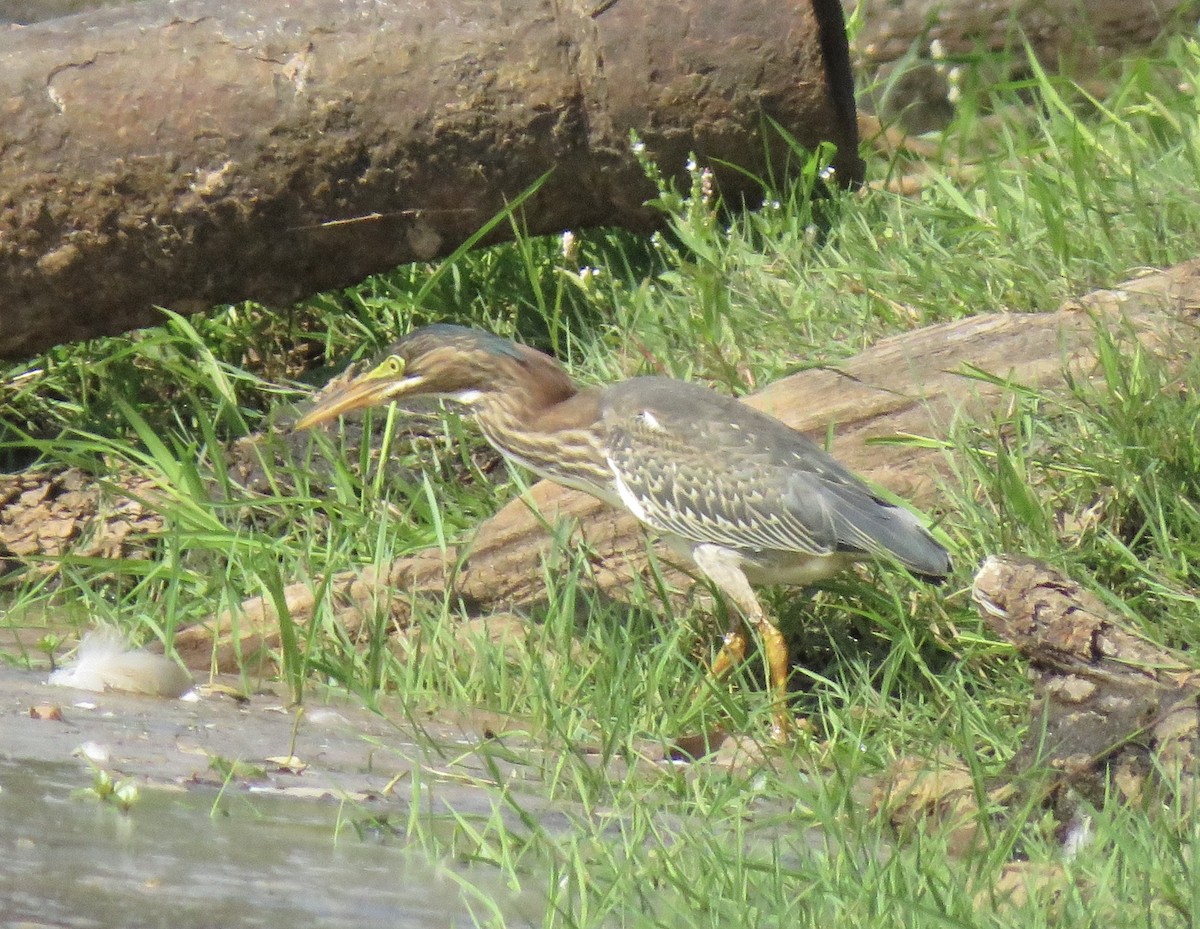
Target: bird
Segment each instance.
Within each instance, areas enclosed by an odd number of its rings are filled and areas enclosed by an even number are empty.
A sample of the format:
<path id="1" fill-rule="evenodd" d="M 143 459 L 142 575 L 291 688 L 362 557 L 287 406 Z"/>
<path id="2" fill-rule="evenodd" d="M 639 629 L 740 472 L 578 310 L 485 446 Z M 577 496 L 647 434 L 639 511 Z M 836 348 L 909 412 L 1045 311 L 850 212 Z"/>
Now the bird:
<path id="1" fill-rule="evenodd" d="M 414 329 L 384 352 L 381 362 L 342 383 L 332 382 L 294 426 L 301 431 L 356 410 L 419 396 L 447 400 L 475 422 L 484 437 L 504 458 L 558 484 L 582 491 L 630 513 L 732 602 L 728 627 L 709 673 L 719 679 L 745 658 L 747 623 L 757 631 L 766 661 L 774 739 L 786 743 L 795 724 L 787 706 L 789 657 L 786 640 L 753 591 L 758 584 L 808 586 L 869 558 L 890 561 L 925 579 L 938 580 L 951 573 L 950 555 L 913 511 L 886 500 L 814 442 L 781 421 L 699 383 L 657 376 L 632 377 L 606 386 L 580 387 L 553 356 L 486 331 L 441 322 Z"/>

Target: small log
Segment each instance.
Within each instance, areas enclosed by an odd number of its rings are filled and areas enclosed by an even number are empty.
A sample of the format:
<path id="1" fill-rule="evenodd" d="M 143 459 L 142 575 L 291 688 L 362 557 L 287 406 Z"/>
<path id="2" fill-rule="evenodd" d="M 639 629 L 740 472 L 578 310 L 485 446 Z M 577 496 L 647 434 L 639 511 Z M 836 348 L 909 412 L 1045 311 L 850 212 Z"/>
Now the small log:
<path id="1" fill-rule="evenodd" d="M 1157 796 L 1160 803 L 1178 788 L 1185 803 L 1194 803 L 1200 728 L 1200 670 L 1188 656 L 1147 640 L 1091 592 L 1056 569 L 1032 559 L 993 555 L 983 564 L 974 581 L 973 596 L 982 618 L 997 636 L 1013 645 L 1029 661 L 1035 685 L 1028 737 L 1009 764 L 1004 783 L 1020 782 L 1027 773 L 1051 775 L 1040 790 L 1064 823 L 1074 819 L 1080 798 L 1097 807 L 1114 792 L 1128 803 L 1140 803 Z"/>
<path id="2" fill-rule="evenodd" d="M 997 555 L 988 557 L 975 576 L 971 594 L 987 627 L 1028 661 L 1033 690 L 1026 736 L 1001 773 L 982 784 L 987 801 L 986 815 L 1011 814 L 1027 821 L 1031 809 L 1049 808 L 1057 821 L 1060 842 L 1069 847 L 1087 840 L 1090 811 L 1113 799 L 1151 815 L 1177 804 L 1186 811 L 1194 811 L 1200 763 L 1200 670 L 1192 656 L 1151 642 L 1097 595 L 1052 566 L 1023 556 Z M 993 830 L 986 829 L 976 766 L 940 752 L 933 757 L 903 757 L 873 789 L 872 805 L 907 835 L 916 828 L 944 834 L 955 857 L 984 852 Z M 999 883 L 983 892 L 990 901 L 1021 877 L 1021 863 L 1013 862 Z"/>
<path id="3" fill-rule="evenodd" d="M 1167 357 L 1179 357 L 1180 345 L 1195 352 L 1200 291 L 1200 259 L 1068 303 L 1055 312 L 1036 314 L 991 314 L 930 326 L 885 340 L 847 361 L 801 372 L 768 386 L 744 401 L 821 440 L 829 422 L 835 424 L 834 454 L 867 478 L 925 507 L 936 506 L 937 481 L 945 474 L 947 458 L 935 448 L 872 445 L 873 440 L 901 434 L 943 437 L 954 415 L 982 416 L 1006 400 L 1004 388 L 963 375 L 970 366 L 1031 387 L 1060 388 L 1067 370 L 1078 379 L 1092 375 L 1096 325 L 1114 329 L 1125 324 L 1145 345 Z M 353 631 L 377 602 L 390 602 L 399 622 L 404 622 L 413 597 L 454 593 L 477 611 L 527 606 L 544 597 L 542 564 L 556 543 L 548 528 L 565 520 L 573 523 L 592 560 L 594 584 L 606 594 L 620 598 L 633 579 L 649 576 L 644 532 L 634 519 L 586 495 L 543 481 L 502 508 L 460 549 L 429 552 L 396 561 L 383 578 L 372 572 L 339 574 L 334 583 L 347 627 Z M 277 619 L 270 605 L 255 597 L 245 602 L 236 616 L 227 613 L 178 634 L 174 643 L 189 666 L 206 667 L 212 660 L 216 635 L 218 658 L 230 655 L 229 630 L 237 626 L 243 652 L 276 642 Z M 293 620 L 303 622 L 312 614 L 309 582 L 289 587 Z M 667 582 L 686 586 L 688 577 L 674 573 Z"/>
<path id="4" fill-rule="evenodd" d="M 650 231 L 663 219 L 644 202 L 655 193 L 629 148 L 632 129 L 668 175 L 681 173 L 690 151 L 712 167 L 727 203 L 760 198 L 757 181 L 792 157 L 771 119 L 808 147 L 835 142 L 837 177 L 847 184 L 862 178 L 847 44 L 838 0 L 738 0 L 531 0 L 389 3 L 382 0 L 248 0 L 149 0 L 0 32 L 0 357 L 20 357 L 50 345 L 160 322 L 159 306 L 186 313 L 248 299 L 277 306 L 411 262 L 450 254 L 548 171 L 546 183 L 523 207 L 522 225 L 532 235 L 603 224 Z M 512 237 L 512 223 L 501 222 L 484 242 Z"/>

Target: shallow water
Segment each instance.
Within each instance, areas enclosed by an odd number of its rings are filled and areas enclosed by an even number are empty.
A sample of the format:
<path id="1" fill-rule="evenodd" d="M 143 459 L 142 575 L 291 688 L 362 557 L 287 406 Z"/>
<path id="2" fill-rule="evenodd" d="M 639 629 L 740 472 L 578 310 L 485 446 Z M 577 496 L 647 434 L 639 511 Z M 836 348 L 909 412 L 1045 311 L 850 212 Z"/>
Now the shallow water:
<path id="1" fill-rule="evenodd" d="M 0 23 L 11 23 L 28 24 L 70 15 L 102 7 L 131 5 L 136 0 L 0 0 Z"/>
<path id="2" fill-rule="evenodd" d="M 82 764 L 0 760 L 0 928 L 37 926 L 195 929 L 218 927 L 286 926 L 359 929 L 474 925 L 470 895 L 455 874 L 497 905 L 512 926 L 541 922 L 536 900 L 515 896 L 489 870 L 430 860 L 414 848 L 364 840 L 345 818 L 351 814 L 340 804 L 207 789 L 143 789 L 129 812 L 77 795 L 92 782 Z M 473 910 L 487 911 L 476 896 Z"/>

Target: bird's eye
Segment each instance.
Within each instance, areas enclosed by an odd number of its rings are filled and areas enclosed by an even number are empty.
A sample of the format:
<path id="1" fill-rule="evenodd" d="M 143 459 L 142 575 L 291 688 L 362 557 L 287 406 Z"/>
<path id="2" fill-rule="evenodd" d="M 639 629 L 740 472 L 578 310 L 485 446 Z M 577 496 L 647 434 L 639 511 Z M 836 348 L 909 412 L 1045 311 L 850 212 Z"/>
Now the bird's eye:
<path id="1" fill-rule="evenodd" d="M 368 376 L 371 378 L 391 378 L 399 376 L 403 372 L 405 365 L 404 359 L 397 355 L 391 355 L 378 365 Z"/>

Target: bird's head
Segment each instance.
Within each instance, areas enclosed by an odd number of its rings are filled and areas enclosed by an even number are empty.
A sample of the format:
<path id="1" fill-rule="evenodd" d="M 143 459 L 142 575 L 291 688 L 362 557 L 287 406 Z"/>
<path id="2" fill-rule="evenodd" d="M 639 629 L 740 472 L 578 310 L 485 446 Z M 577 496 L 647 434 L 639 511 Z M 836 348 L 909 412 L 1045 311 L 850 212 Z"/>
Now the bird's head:
<path id="1" fill-rule="evenodd" d="M 552 394 L 556 400 L 575 391 L 564 370 L 549 356 L 490 333 L 453 325 L 436 324 L 414 330 L 387 350 L 382 360 L 361 375 L 327 386 L 312 408 L 296 423 L 296 429 L 305 429 L 358 409 L 383 405 L 404 397 L 435 396 L 473 407 L 497 397 L 512 396 L 522 393 Z"/>

